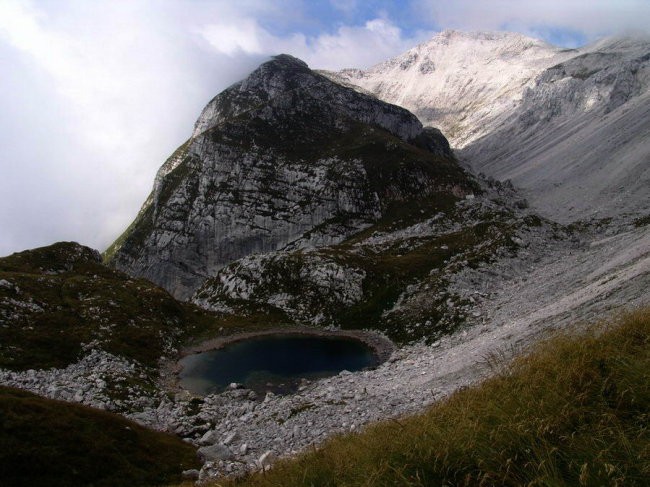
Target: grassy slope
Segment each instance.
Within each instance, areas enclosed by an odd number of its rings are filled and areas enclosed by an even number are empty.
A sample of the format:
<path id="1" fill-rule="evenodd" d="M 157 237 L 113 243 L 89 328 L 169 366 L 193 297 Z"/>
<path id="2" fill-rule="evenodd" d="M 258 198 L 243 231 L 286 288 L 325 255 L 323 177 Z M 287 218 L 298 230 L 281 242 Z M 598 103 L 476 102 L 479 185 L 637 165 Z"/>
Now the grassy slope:
<path id="1" fill-rule="evenodd" d="M 625 316 L 621 323 L 604 331 L 594 328 L 578 336 L 558 336 L 538 346 L 533 353 L 501 368 L 497 376 L 477 387 L 460 391 L 421 415 L 376 425 L 359 434 L 336 437 L 318 450 L 278 464 L 269 472 L 225 485 L 260 486 L 321 486 L 524 485 L 547 486 L 582 485 L 646 485 L 650 474 L 650 433 L 647 429 L 650 404 L 650 309 Z"/>
<path id="2" fill-rule="evenodd" d="M 173 436 L 146 429 L 117 415 L 77 405 L 46 399 L 17 389 L 0 387 L 0 484 L 8 486 L 46 486 L 50 487 L 81 485 L 106 486 L 126 486 L 159 485 L 179 481 L 182 470 L 198 466 L 194 447 Z"/>
<path id="3" fill-rule="evenodd" d="M 98 347 L 114 354 L 138 361 L 145 366 L 155 369 L 161 356 L 169 346 L 178 346 L 186 339 L 216 326 L 213 316 L 189 304 L 178 302 L 164 290 L 143 279 L 133 279 L 100 263 L 92 250 L 74 243 L 62 242 L 49 246 L 22 252 L 0 259 L 0 278 L 11 284 L 0 288 L 0 367 L 18 370 L 33 368 L 63 367 L 79 359 L 83 343 L 95 342 Z"/>
<path id="4" fill-rule="evenodd" d="M 470 267 L 493 258 L 495 250 L 501 247 L 511 247 L 512 243 L 509 237 L 516 230 L 509 225 L 496 219 L 492 221 L 467 226 L 461 230 L 434 237 L 415 238 L 399 241 L 391 248 L 375 254 L 368 253 L 363 257 L 346 255 L 356 238 L 332 249 L 343 261 L 347 260 L 366 271 L 367 278 L 364 282 L 365 299 L 349 308 L 341 310 L 338 316 L 339 321 L 344 328 L 362 328 L 370 326 L 381 330 L 399 344 L 423 338 L 434 340 L 441 334 L 452 332 L 455 327 L 464 320 L 458 315 L 449 323 L 443 322 L 441 309 L 448 311 L 445 304 L 448 294 L 444 293 L 436 300 L 432 299 L 427 308 L 418 310 L 419 315 L 387 319 L 381 316 L 385 311 L 391 309 L 408 284 L 428 282 L 432 290 L 446 291 L 446 283 L 437 272 L 444 269 L 448 260 L 462 254 Z M 422 329 L 420 334 L 408 334 L 404 332 L 404 323 L 428 319 L 437 324 L 435 329 Z M 413 247 L 405 250 L 403 244 L 412 243 Z"/>

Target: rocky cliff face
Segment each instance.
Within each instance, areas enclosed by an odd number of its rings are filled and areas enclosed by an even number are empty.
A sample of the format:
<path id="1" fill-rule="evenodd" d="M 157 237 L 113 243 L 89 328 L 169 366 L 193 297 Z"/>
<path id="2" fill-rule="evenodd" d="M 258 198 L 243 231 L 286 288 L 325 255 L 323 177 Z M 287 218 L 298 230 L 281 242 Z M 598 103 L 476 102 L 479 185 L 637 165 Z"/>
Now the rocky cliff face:
<path id="1" fill-rule="evenodd" d="M 225 265 L 248 255 L 290 248 L 299 249 L 335 244 L 373 224 L 398 204 L 438 193 L 455 199 L 471 192 L 474 184 L 455 162 L 445 138 L 436 129 L 426 128 L 407 110 L 338 84 L 310 70 L 304 62 L 283 54 L 260 66 L 249 77 L 225 90 L 208 104 L 197 121 L 192 138 L 182 146 L 161 166 L 152 192 L 133 224 L 107 252 L 107 260 L 117 268 L 151 280 L 184 299 Z"/>

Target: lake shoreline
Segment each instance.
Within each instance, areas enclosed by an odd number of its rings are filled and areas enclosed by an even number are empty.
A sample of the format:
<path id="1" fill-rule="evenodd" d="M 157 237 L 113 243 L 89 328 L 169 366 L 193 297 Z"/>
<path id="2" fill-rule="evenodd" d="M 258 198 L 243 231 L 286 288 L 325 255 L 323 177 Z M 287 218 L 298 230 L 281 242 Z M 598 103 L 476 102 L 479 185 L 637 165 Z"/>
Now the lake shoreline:
<path id="1" fill-rule="evenodd" d="M 208 339 L 194 345 L 187 346 L 180 351 L 173 361 L 169 361 L 164 367 L 168 372 L 164 374 L 166 389 L 177 393 L 190 392 L 180 386 L 180 374 L 183 367 L 180 361 L 186 356 L 220 349 L 230 344 L 256 338 L 278 335 L 309 336 L 324 337 L 347 338 L 360 341 L 370 348 L 377 361 L 377 367 L 389 359 L 397 347 L 390 339 L 378 332 L 367 330 L 332 330 L 295 326 L 291 327 L 274 328 L 240 333 Z"/>

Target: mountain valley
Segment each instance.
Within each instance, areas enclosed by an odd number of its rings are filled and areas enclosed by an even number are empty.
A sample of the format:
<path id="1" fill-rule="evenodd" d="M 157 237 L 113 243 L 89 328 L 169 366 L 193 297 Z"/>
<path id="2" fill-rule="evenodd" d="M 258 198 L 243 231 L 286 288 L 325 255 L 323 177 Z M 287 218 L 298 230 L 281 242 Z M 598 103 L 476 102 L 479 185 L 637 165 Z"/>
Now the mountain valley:
<path id="1" fill-rule="evenodd" d="M 636 38 L 609 39 L 578 49 L 560 49 L 519 34 L 444 32 L 407 52 L 367 70 L 315 71 L 291 55 L 276 56 L 211 100 L 198 117 L 192 135 L 159 169 L 151 192 L 133 223 L 103 254 L 75 243 L 61 243 L 0 258 L 0 384 L 117 413 L 146 427 L 176 435 L 197 449 L 203 467 L 184 472 L 186 479 L 205 481 L 267 469 L 277 458 L 290 457 L 320 444 L 336 433 L 355 433 L 372 423 L 414 413 L 494 374 L 489 357 L 510 360 L 550 334 L 650 304 L 650 41 Z M 377 368 L 304 383 L 294 395 L 258 394 L 234 384 L 225 391 L 198 398 L 176 387 L 177 358 L 211 339 L 295 329 L 347 330 L 392 341 L 396 350 Z"/>

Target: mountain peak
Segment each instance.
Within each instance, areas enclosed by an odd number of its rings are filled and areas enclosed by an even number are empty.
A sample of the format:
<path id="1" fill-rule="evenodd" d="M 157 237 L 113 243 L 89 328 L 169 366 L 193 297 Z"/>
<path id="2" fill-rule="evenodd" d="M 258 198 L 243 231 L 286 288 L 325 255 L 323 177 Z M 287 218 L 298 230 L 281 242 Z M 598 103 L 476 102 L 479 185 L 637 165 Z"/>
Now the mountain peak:
<path id="1" fill-rule="evenodd" d="M 272 56 L 271 60 L 263 64 L 273 64 L 285 66 L 299 67 L 308 69 L 308 65 L 302 60 L 291 55 L 282 53 L 277 55 Z"/>
<path id="2" fill-rule="evenodd" d="M 324 107 L 325 112 L 331 112 L 326 117 L 341 116 L 375 124 L 404 140 L 409 140 L 419 135 L 422 131 L 422 126 L 416 117 L 403 108 L 378 101 L 373 95 L 365 94 L 333 82 L 328 78 L 310 69 L 304 61 L 286 54 L 280 54 L 263 63 L 243 80 L 233 85 L 219 94 L 209 102 L 196 122 L 193 137 L 196 137 L 247 112 L 268 106 L 263 116 L 266 120 L 286 112 L 286 108 L 292 104 L 292 115 L 299 111 L 309 111 L 318 106 Z M 271 105 L 277 108 L 270 112 Z"/>
<path id="3" fill-rule="evenodd" d="M 560 49 L 541 41 L 521 34 L 508 32 L 464 32 L 446 29 L 429 40 L 402 54 L 366 70 L 345 70 L 332 77 L 360 87 L 384 100 L 403 106 L 419 117 L 423 124 L 439 127 L 455 147 L 459 148 L 485 134 L 489 124 L 507 114 L 511 108 L 520 102 L 524 87 L 532 84 L 535 76 L 548 67 L 560 63 L 569 56 Z"/>
<path id="4" fill-rule="evenodd" d="M 251 82 L 255 82 L 272 77 L 278 77 L 291 78 L 297 75 L 311 73 L 308 65 L 300 59 L 288 54 L 279 54 L 271 57 L 268 61 L 263 63 L 250 73 L 248 77 L 241 82 L 246 86 L 245 90 L 250 86 Z"/>
<path id="5" fill-rule="evenodd" d="M 436 195 L 449 202 L 474 190 L 473 184 L 455 161 L 444 136 L 433 129 L 424 130 L 419 120 L 405 109 L 331 81 L 292 56 L 279 55 L 260 65 L 247 78 L 227 88 L 209 102 L 196 122 L 194 136 L 174 153 L 160 170 L 151 195 L 133 224 L 115 245 L 110 260 L 115 267 L 152 280 L 185 300 L 210 276 L 214 275 L 225 265 L 249 255 L 288 248 L 307 248 L 338 243 L 367 227 L 404 201 Z"/>
<path id="6" fill-rule="evenodd" d="M 304 61 L 287 54 L 278 54 L 262 64 L 241 81 L 236 83 L 216 96 L 206 106 L 195 124 L 194 137 L 254 107 L 267 102 L 281 93 L 312 84 L 318 81 L 316 73 L 312 72 Z"/>

